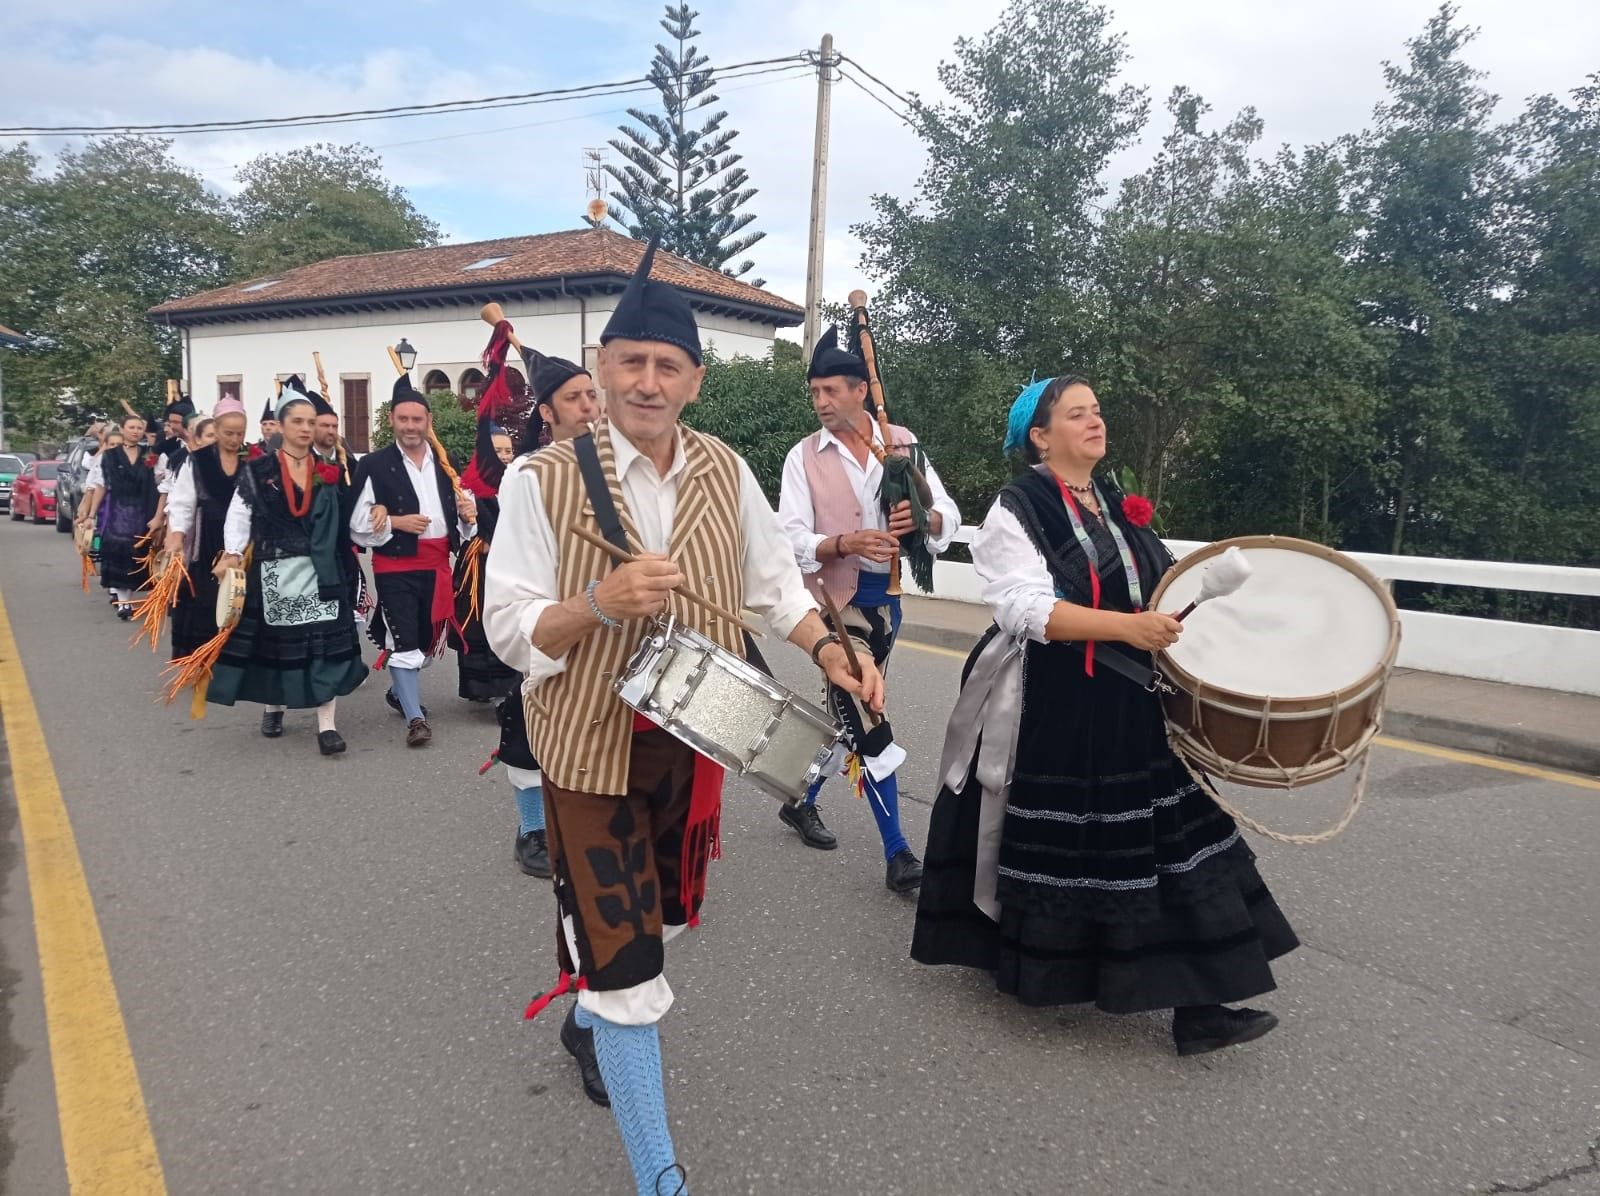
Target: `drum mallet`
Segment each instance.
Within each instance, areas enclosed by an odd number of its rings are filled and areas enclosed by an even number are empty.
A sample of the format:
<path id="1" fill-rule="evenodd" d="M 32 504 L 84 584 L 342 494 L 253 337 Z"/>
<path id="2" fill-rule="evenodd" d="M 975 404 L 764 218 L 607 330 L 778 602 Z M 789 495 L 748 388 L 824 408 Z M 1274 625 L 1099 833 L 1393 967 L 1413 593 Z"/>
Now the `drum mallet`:
<path id="1" fill-rule="evenodd" d="M 1174 617 L 1181 623 L 1200 604 L 1213 598 L 1226 596 L 1238 590 L 1252 576 L 1252 567 L 1238 546 L 1229 547 L 1220 557 L 1208 564 L 1202 573 L 1199 595 Z"/>

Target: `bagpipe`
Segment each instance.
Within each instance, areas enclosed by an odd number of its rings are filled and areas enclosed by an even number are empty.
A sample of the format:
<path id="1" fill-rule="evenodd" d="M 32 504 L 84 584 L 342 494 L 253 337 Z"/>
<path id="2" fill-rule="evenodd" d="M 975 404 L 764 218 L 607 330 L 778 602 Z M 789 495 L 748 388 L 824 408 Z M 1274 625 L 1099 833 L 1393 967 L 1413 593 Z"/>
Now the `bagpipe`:
<path id="1" fill-rule="evenodd" d="M 900 596 L 901 555 L 909 561 L 914 582 L 925 592 L 932 592 L 934 556 L 927 543 L 927 532 L 934 499 L 926 476 L 927 456 L 919 443 L 894 444 L 868 314 L 866 293 L 858 288 L 847 297 L 851 310 L 849 337 L 851 350 L 861 357 L 868 373 L 868 411 L 876 418 L 883 441 L 881 445 L 869 437 L 868 444 L 883 470 L 878 495 L 880 506 L 886 515 L 902 502 L 909 502 L 914 528 L 900 538 L 900 551 L 891 561 L 888 589 L 889 596 Z"/>

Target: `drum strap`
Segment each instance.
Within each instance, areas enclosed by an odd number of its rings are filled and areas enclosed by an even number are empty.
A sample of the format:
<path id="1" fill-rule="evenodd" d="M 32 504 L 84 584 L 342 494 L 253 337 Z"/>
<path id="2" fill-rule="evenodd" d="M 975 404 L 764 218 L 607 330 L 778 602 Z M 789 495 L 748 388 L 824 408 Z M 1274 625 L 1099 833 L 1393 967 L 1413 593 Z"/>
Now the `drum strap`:
<path id="1" fill-rule="evenodd" d="M 587 495 L 594 510 L 601 534 L 613 546 L 625 552 L 632 552 L 628 539 L 607 484 L 592 433 L 587 433 L 574 440 L 575 454 Z"/>
<path id="2" fill-rule="evenodd" d="M 1096 658 L 1139 686 L 1149 692 L 1176 693 L 1175 688 L 1159 673 L 1104 642 L 1099 642 L 1095 644 Z M 1074 641 L 1068 645 L 1081 655 L 1086 655 L 1085 643 Z"/>

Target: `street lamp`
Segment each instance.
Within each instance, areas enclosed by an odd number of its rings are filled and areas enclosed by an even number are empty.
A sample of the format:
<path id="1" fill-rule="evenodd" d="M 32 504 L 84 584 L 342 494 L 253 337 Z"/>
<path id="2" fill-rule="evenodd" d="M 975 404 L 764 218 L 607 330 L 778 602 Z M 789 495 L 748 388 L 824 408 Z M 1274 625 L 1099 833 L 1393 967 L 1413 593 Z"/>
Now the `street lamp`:
<path id="1" fill-rule="evenodd" d="M 417 351 L 406 338 L 402 338 L 396 347 L 396 353 L 403 368 L 409 373 L 415 364 L 417 357 Z"/>

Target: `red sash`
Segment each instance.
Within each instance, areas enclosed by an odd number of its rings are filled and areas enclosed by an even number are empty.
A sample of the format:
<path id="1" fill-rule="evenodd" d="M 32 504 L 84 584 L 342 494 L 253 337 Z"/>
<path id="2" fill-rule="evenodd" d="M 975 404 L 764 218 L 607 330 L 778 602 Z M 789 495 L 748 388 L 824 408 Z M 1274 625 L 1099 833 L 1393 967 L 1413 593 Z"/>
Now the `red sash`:
<path id="1" fill-rule="evenodd" d="M 418 538 L 416 556 L 401 557 L 377 552 L 372 553 L 372 565 L 374 574 L 409 572 L 433 572 L 434 580 L 430 618 L 435 643 L 446 625 L 454 616 L 449 540 L 444 537 L 434 538 Z"/>
<path id="2" fill-rule="evenodd" d="M 695 928 L 699 923 L 698 909 L 705 896 L 709 861 L 720 858 L 720 814 L 724 767 L 696 752 L 689 810 L 686 822 L 680 865 L 680 901 L 688 916 L 688 925 Z M 661 729 L 658 724 L 643 714 L 635 712 L 632 730 L 637 733 Z"/>

